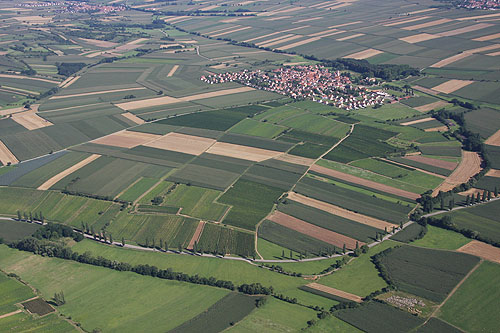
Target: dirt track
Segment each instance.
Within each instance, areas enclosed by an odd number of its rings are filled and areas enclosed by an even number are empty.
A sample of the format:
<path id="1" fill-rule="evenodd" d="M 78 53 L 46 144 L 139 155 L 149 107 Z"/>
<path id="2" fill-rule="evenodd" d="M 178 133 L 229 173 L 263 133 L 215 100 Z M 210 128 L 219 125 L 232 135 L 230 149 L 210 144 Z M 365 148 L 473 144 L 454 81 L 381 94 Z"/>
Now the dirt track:
<path id="1" fill-rule="evenodd" d="M 486 260 L 492 261 L 500 264 L 500 248 L 495 247 L 486 243 L 475 240 L 471 241 L 457 250 L 457 251 L 477 256 Z"/>
<path id="2" fill-rule="evenodd" d="M 351 238 L 334 232 L 314 225 L 278 211 L 275 211 L 268 219 L 283 226 L 314 238 L 341 248 L 345 244 L 347 248 L 352 249 L 356 248 L 356 240 Z M 363 245 L 363 242 L 359 242 L 359 246 Z"/>
<path id="3" fill-rule="evenodd" d="M 433 191 L 433 196 L 438 194 L 440 190 L 441 191 L 446 192 L 454 188 L 454 187 L 467 181 L 481 170 L 481 160 L 479 156 L 476 152 L 462 151 L 462 160 L 459 165 L 448 178 L 446 178 L 444 182 Z"/>
<path id="4" fill-rule="evenodd" d="M 304 196 L 300 194 L 293 192 L 288 193 L 288 198 L 308 206 L 316 208 L 334 215 L 338 216 L 363 224 L 371 226 L 378 229 L 383 230 L 386 228 L 390 230 L 397 225 L 381 220 L 350 211 L 345 209 L 328 203 Z"/>
<path id="5" fill-rule="evenodd" d="M 416 124 L 431 121 L 435 119 L 431 117 L 426 117 L 428 118 L 424 118 L 415 120 L 402 123 L 400 123 L 400 125 L 405 126 L 407 126 Z"/>
<path id="6" fill-rule="evenodd" d="M 55 184 L 65 177 L 80 169 L 94 161 L 102 155 L 94 154 L 81 161 L 69 168 L 52 177 L 37 188 L 39 190 L 47 190 L 49 189 Z"/>
<path id="7" fill-rule="evenodd" d="M 127 112 L 120 115 L 128 119 L 137 124 L 144 124 L 145 122 L 144 120 L 129 112 Z"/>
<path id="8" fill-rule="evenodd" d="M 205 224 L 205 222 L 201 221 L 200 221 L 187 247 L 188 250 L 192 250 L 194 246 L 195 242 L 199 242 L 199 240 L 203 231 Z"/>
<path id="9" fill-rule="evenodd" d="M 313 165 L 310 170 L 317 172 L 340 179 L 356 184 L 362 185 L 367 187 L 396 195 L 413 200 L 419 199 L 420 195 L 418 194 L 403 190 L 387 185 L 368 180 L 362 178 L 338 171 L 317 165 Z"/>
<path id="10" fill-rule="evenodd" d="M 363 301 L 361 297 L 350 293 L 346 292 L 330 287 L 321 284 L 315 283 L 311 283 L 306 285 L 306 286 L 332 295 L 337 296 L 341 298 L 350 300 L 355 302 L 360 303 Z"/>

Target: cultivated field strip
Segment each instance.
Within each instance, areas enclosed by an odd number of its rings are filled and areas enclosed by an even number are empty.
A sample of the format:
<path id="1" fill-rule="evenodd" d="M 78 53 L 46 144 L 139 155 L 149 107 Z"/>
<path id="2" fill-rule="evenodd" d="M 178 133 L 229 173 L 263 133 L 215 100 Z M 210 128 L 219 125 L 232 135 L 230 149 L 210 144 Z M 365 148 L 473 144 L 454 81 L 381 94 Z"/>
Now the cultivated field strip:
<path id="1" fill-rule="evenodd" d="M 433 191 L 433 195 L 437 195 L 441 191 L 446 192 L 451 190 L 458 185 L 467 182 L 471 177 L 475 175 L 481 171 L 481 159 L 477 152 L 467 151 L 462 151 L 462 160 L 458 166 L 451 175 L 447 177 L 441 185 Z"/>
<path id="2" fill-rule="evenodd" d="M 217 142 L 207 150 L 207 153 L 218 155 L 259 162 L 263 161 L 267 159 L 274 158 L 284 153 L 275 151 L 233 144 L 222 142 Z"/>
<path id="3" fill-rule="evenodd" d="M 206 222 L 202 221 L 200 221 L 187 247 L 188 250 L 192 250 L 194 248 L 194 244 L 199 242 L 200 239 Z"/>
<path id="4" fill-rule="evenodd" d="M 405 156 L 404 159 L 410 160 L 429 165 L 449 170 L 453 170 L 459 165 L 455 162 L 446 161 L 433 158 L 431 158 L 419 155 L 408 155 L 410 156 Z"/>
<path id="5" fill-rule="evenodd" d="M 334 215 L 338 216 L 363 224 L 382 230 L 386 228 L 390 230 L 398 225 L 391 223 L 375 218 L 357 213 L 334 205 L 318 200 L 293 192 L 289 192 L 287 197 L 290 199 L 308 206 L 313 207 Z"/>
<path id="6" fill-rule="evenodd" d="M 216 143 L 216 140 L 208 138 L 200 137 L 189 135 L 171 132 L 153 141 L 143 144 L 144 146 L 156 148 L 166 150 L 175 151 L 192 155 L 199 155 L 206 151 L 210 147 Z"/>
<path id="7" fill-rule="evenodd" d="M 498 130 L 485 141 L 485 144 L 496 146 L 500 146 L 500 130 Z"/>
<path id="8" fill-rule="evenodd" d="M 144 120 L 129 112 L 125 112 L 127 113 L 123 113 L 120 115 L 126 118 L 139 125 L 142 124 L 146 123 L 145 122 Z"/>
<path id="9" fill-rule="evenodd" d="M 426 117 L 428 118 L 424 118 L 415 120 L 402 123 L 400 123 L 400 125 L 405 126 L 407 126 L 416 124 L 431 121 L 435 119 L 431 117 Z"/>
<path id="10" fill-rule="evenodd" d="M 6 165 L 10 163 L 12 164 L 16 164 L 19 162 L 15 155 L 11 152 L 7 146 L 0 140 L 0 162 L 4 165 Z"/>
<path id="11" fill-rule="evenodd" d="M 468 243 L 457 250 L 459 252 L 470 254 L 493 262 L 500 263 L 500 249 L 489 244 L 475 240 L 473 240 Z"/>
<path id="12" fill-rule="evenodd" d="M 37 115 L 34 110 L 29 110 L 31 111 L 22 112 L 11 115 L 12 120 L 13 120 L 24 127 L 29 130 L 34 130 L 45 127 L 53 125 L 52 123 L 45 119 Z"/>
<path id="13" fill-rule="evenodd" d="M 313 283 L 308 284 L 305 286 L 323 292 L 345 299 L 358 303 L 360 303 L 363 301 L 361 297 L 344 291 L 313 282 Z"/>
<path id="14" fill-rule="evenodd" d="M 130 131 L 121 131 L 100 138 L 90 142 L 103 145 L 115 146 L 113 147 L 132 148 L 141 145 L 147 144 L 147 143 L 155 140 L 161 137 L 160 135 L 156 135 L 147 133 L 136 132 Z"/>
<path id="15" fill-rule="evenodd" d="M 354 239 L 337 233 L 314 225 L 278 211 L 274 211 L 267 219 L 271 221 L 296 231 L 332 245 L 339 247 L 343 247 L 345 243 L 347 248 L 354 249 L 358 243 L 359 247 L 365 243 L 359 242 Z"/>

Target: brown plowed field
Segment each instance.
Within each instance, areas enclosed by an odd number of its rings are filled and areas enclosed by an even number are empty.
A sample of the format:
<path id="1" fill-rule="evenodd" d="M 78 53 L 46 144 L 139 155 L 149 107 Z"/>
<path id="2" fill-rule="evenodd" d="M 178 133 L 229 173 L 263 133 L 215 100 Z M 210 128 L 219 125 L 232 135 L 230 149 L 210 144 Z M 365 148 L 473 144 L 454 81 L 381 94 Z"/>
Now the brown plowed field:
<path id="1" fill-rule="evenodd" d="M 311 166 L 314 162 L 314 160 L 309 158 L 301 157 L 293 155 L 288 154 L 284 154 L 277 157 L 275 159 L 291 163 L 296 164 L 307 166 Z"/>
<path id="2" fill-rule="evenodd" d="M 355 302 L 360 303 L 363 301 L 361 297 L 350 293 L 346 292 L 330 287 L 321 284 L 315 283 L 311 283 L 305 286 L 307 286 L 307 287 L 321 291 L 341 298 L 350 300 Z"/>
<path id="3" fill-rule="evenodd" d="M 144 120 L 129 112 L 125 112 L 127 113 L 120 114 L 124 117 L 128 119 L 137 124 L 144 124 L 145 122 Z"/>
<path id="4" fill-rule="evenodd" d="M 471 195 L 476 196 L 479 192 L 481 196 L 483 194 L 484 190 L 475 188 L 471 188 L 468 190 L 463 192 L 457 193 L 463 196 Z"/>
<path id="5" fill-rule="evenodd" d="M 485 143 L 489 145 L 500 146 L 500 130 L 499 130 L 496 132 L 488 138 L 485 142 Z"/>
<path id="6" fill-rule="evenodd" d="M 413 108 L 416 110 L 422 112 L 426 112 L 446 106 L 448 103 L 445 101 L 438 101 L 432 103 L 417 107 Z"/>
<path id="7" fill-rule="evenodd" d="M 338 216 L 363 224 L 368 225 L 381 230 L 387 229 L 392 231 L 392 227 L 397 227 L 398 225 L 374 218 L 350 211 L 340 207 L 299 194 L 291 191 L 288 195 L 288 198 L 295 201 L 311 207 L 316 208 L 331 214 Z"/>
<path id="8" fill-rule="evenodd" d="M 426 33 L 422 33 L 420 34 L 414 35 L 406 37 L 400 38 L 399 39 L 399 40 L 404 41 L 411 44 L 425 41 L 441 37 L 437 35 L 428 34 Z"/>
<path id="9" fill-rule="evenodd" d="M 41 190 L 47 190 L 59 181 L 65 177 L 82 168 L 88 164 L 94 161 L 102 155 L 94 154 L 81 161 L 65 170 L 54 176 L 45 182 L 36 189 Z"/>
<path id="10" fill-rule="evenodd" d="M 19 162 L 15 156 L 1 140 L 0 141 L 0 161 L 3 165 L 7 165 L 10 161 L 11 164 L 15 164 Z"/>
<path id="11" fill-rule="evenodd" d="M 496 39 L 500 38 L 500 33 L 494 33 L 496 34 L 492 34 L 480 37 L 473 39 L 475 41 L 487 41 Z"/>
<path id="12" fill-rule="evenodd" d="M 495 247 L 491 245 L 476 240 L 472 240 L 472 241 L 461 247 L 457 251 L 477 256 L 484 259 L 498 263 L 500 263 L 500 248 Z"/>
<path id="13" fill-rule="evenodd" d="M 429 67 L 436 68 L 441 68 L 446 66 L 457 61 L 470 56 L 473 54 L 471 53 L 463 52 L 456 55 L 454 55 L 439 61 Z M 422 90 L 423 91 L 424 90 L 420 89 L 418 90 Z"/>
<path id="14" fill-rule="evenodd" d="M 30 110 L 32 111 L 29 111 L 13 114 L 12 117 L 13 120 L 27 129 L 31 131 L 36 129 L 45 127 L 53 125 L 52 123 L 38 116 L 35 112 L 36 111 Z"/>
<path id="15" fill-rule="evenodd" d="M 434 90 L 443 93 L 448 94 L 453 92 L 473 83 L 474 83 L 474 81 L 462 80 L 452 79 L 448 81 L 447 81 L 432 88 Z"/>
<path id="16" fill-rule="evenodd" d="M 148 88 L 140 87 L 133 87 L 135 88 L 117 89 L 113 90 L 99 91 L 84 93 L 65 95 L 60 95 L 51 97 L 48 99 L 54 100 L 59 99 L 70 98 L 95 95 L 119 92 L 123 92 L 139 90 L 145 90 Z"/>
<path id="17" fill-rule="evenodd" d="M 390 186 L 372 181 L 338 171 L 317 165 L 312 165 L 311 170 L 330 176 L 347 181 L 352 183 L 361 185 L 378 190 L 396 195 L 413 200 L 415 200 L 421 196 L 418 194 L 403 190 Z"/>
<path id="18" fill-rule="evenodd" d="M 435 21 L 428 22 L 415 25 L 406 27 L 402 27 L 401 29 L 408 30 L 418 30 L 429 27 L 443 24 L 452 21 L 451 19 L 443 18 L 444 19 L 439 19 Z"/>
<path id="19" fill-rule="evenodd" d="M 162 136 L 146 133 L 135 132 L 129 131 L 120 131 L 92 141 L 90 142 L 98 144 L 120 147 L 125 148 L 132 148 L 141 145 L 145 144 L 161 137 Z"/>
<path id="20" fill-rule="evenodd" d="M 448 129 L 448 127 L 444 125 L 442 126 L 435 127 L 431 128 L 428 128 L 423 131 L 427 132 L 446 132 Z"/>
<path id="21" fill-rule="evenodd" d="M 259 162 L 267 159 L 276 157 L 283 154 L 280 152 L 257 148 L 227 143 L 221 142 L 217 142 L 207 150 L 207 153 L 249 160 Z"/>
<path id="22" fill-rule="evenodd" d="M 445 161 L 437 159 L 426 157 L 419 155 L 413 155 L 409 156 L 405 156 L 404 158 L 410 160 L 429 165 L 449 170 L 453 170 L 457 167 L 457 163 L 448 161 Z"/>
<path id="23" fill-rule="evenodd" d="M 143 145 L 146 146 L 166 150 L 175 151 L 188 154 L 195 155 L 200 155 L 216 142 L 216 140 L 208 138 L 200 137 L 177 133 L 171 132 L 154 141 L 153 141 Z"/>
<path id="24" fill-rule="evenodd" d="M 341 248 L 345 244 L 347 248 L 352 249 L 356 248 L 356 240 L 351 238 L 334 232 L 314 225 L 278 211 L 275 211 L 268 219 L 283 226 L 309 236 L 322 241 L 336 246 Z M 365 243 L 359 242 L 359 247 Z"/>
<path id="25" fill-rule="evenodd" d="M 500 170 L 494 169 L 490 169 L 485 175 L 487 176 L 500 178 Z"/>
<path id="26" fill-rule="evenodd" d="M 454 187 L 467 181 L 481 170 L 481 160 L 479 156 L 476 152 L 462 151 L 462 161 L 450 176 L 446 178 L 444 182 L 434 190 L 433 195 L 437 195 L 441 191 L 446 192 L 454 188 Z"/>
<path id="27" fill-rule="evenodd" d="M 196 229 L 194 234 L 187 247 L 188 250 L 192 250 L 194 246 L 195 242 L 198 242 L 200 238 L 204 228 L 205 222 L 201 221 L 200 221 Z"/>

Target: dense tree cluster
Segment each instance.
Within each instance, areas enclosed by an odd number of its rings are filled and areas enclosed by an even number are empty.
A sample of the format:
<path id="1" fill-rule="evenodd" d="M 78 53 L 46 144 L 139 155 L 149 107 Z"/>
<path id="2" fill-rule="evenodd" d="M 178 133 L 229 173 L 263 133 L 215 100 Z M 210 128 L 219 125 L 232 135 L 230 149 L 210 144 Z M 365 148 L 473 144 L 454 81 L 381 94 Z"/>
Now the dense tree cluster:
<path id="1" fill-rule="evenodd" d="M 38 239 L 57 239 L 61 237 L 69 237 L 73 239 L 78 242 L 84 239 L 84 236 L 80 233 L 76 232 L 70 227 L 65 225 L 53 223 L 49 223 L 45 225 L 34 233 L 33 236 Z"/>
<path id="2" fill-rule="evenodd" d="M 77 72 L 87 65 L 84 63 L 68 63 L 62 62 L 64 63 L 56 63 L 57 68 L 58 70 L 58 74 L 61 75 L 65 76 L 69 76 Z"/>
<path id="3" fill-rule="evenodd" d="M 365 60 L 361 60 L 346 58 L 339 58 L 335 60 L 324 60 L 323 64 L 328 67 L 332 67 L 337 70 L 349 70 L 357 72 L 369 77 L 377 77 L 387 81 L 395 80 L 411 76 L 419 76 L 419 71 L 407 65 L 379 64 L 372 64 Z"/>

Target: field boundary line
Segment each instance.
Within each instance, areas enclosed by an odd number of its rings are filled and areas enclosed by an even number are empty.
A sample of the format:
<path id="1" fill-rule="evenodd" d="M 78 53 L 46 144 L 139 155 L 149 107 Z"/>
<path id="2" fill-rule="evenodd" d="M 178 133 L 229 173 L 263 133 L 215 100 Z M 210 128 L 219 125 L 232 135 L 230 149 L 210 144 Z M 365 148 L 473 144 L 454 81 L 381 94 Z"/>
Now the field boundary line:
<path id="1" fill-rule="evenodd" d="M 132 187 L 142 179 L 145 178 L 141 176 L 124 189 L 114 197 L 114 200 L 116 200 L 128 190 Z"/>
<path id="2" fill-rule="evenodd" d="M 2 315 L 0 315 L 0 319 L 1 319 L 12 316 L 13 315 L 23 312 L 21 309 L 18 309 L 18 310 Z M 23 302 L 25 302 L 24 300 Z"/>

